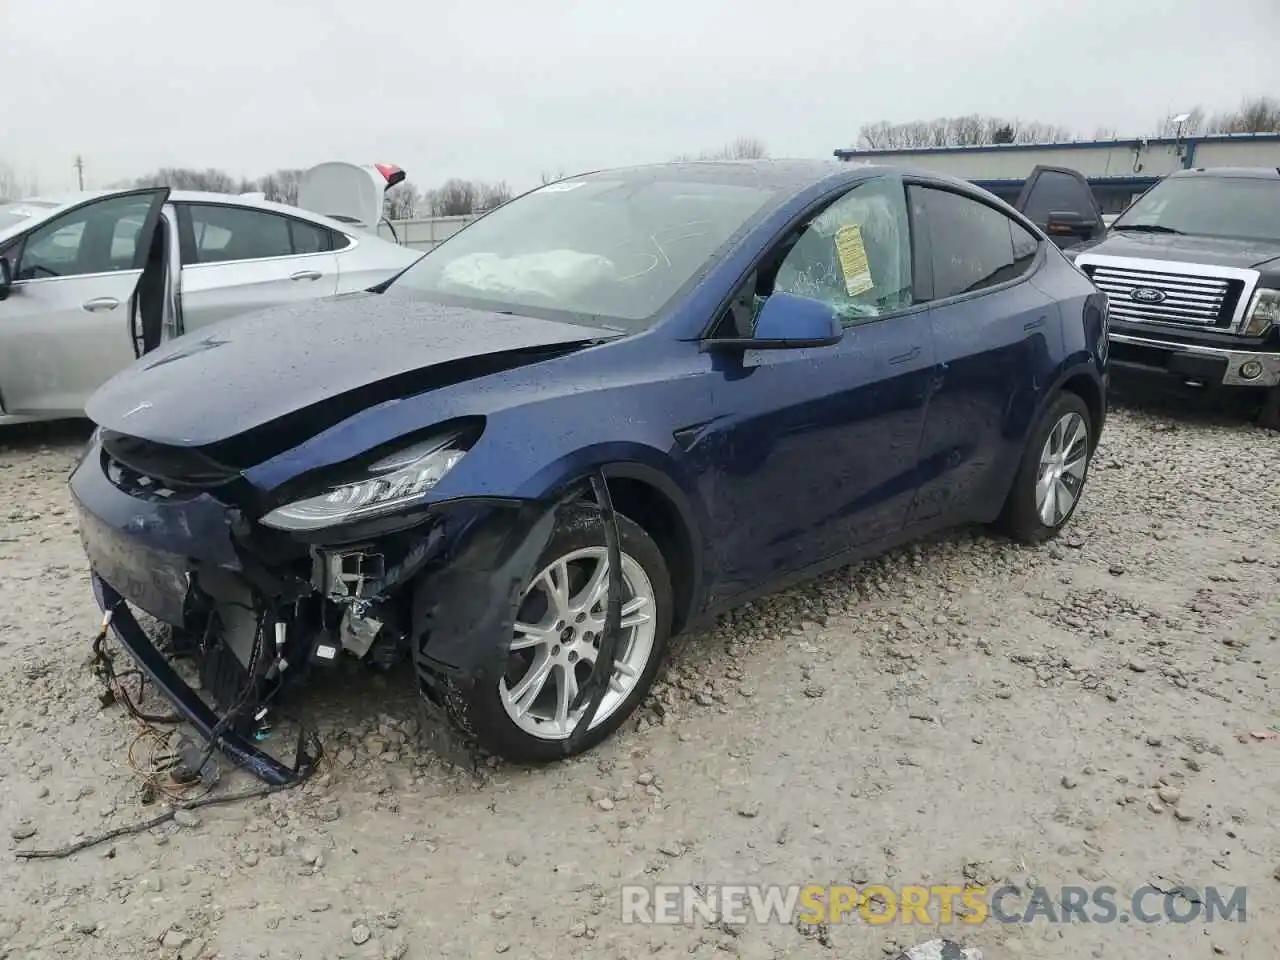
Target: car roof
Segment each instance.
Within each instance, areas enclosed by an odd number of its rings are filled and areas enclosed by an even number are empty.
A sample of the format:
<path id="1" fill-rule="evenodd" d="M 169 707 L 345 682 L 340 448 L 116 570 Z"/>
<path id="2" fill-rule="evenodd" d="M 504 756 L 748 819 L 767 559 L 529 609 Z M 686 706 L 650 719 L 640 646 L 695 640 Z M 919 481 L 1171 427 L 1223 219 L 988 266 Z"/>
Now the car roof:
<path id="1" fill-rule="evenodd" d="M 596 170 L 566 179 L 570 181 L 586 179 L 621 179 L 630 181 L 663 180 L 729 185 L 755 186 L 779 193 L 791 195 L 828 183 L 833 186 L 885 174 L 916 177 L 949 184 L 971 192 L 980 192 L 970 182 L 931 171 L 904 166 L 828 160 L 759 159 L 745 160 L 682 161 Z"/>
<path id="2" fill-rule="evenodd" d="M 1274 167 L 1218 167 L 1214 168 L 1198 168 L 1176 171 L 1170 177 L 1232 178 L 1241 179 L 1259 179 L 1280 180 L 1280 168 Z"/>
<path id="3" fill-rule="evenodd" d="M 170 190 L 169 202 L 218 204 L 238 206 L 265 210 L 318 223 L 343 233 L 350 233 L 352 225 L 298 207 L 241 195 L 202 191 Z M 144 187 L 120 187 L 122 188 L 78 191 L 21 198 L 5 202 L 36 204 L 49 207 L 51 214 L 91 200 L 116 194 L 148 189 Z"/>

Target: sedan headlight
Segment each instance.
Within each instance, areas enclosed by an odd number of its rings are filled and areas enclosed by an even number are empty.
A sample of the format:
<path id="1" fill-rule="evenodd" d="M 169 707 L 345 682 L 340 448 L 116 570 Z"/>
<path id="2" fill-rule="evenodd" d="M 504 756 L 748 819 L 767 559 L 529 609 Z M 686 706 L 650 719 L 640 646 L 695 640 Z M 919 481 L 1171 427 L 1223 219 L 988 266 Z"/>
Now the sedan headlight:
<path id="1" fill-rule="evenodd" d="M 1280 290 L 1265 288 L 1259 288 L 1250 302 L 1242 334 L 1250 336 L 1261 336 L 1274 326 L 1280 326 Z"/>
<path id="2" fill-rule="evenodd" d="M 436 435 L 368 465 L 365 477 L 333 487 L 325 493 L 290 503 L 270 511 L 260 520 L 264 525 L 280 530 L 297 532 L 321 529 L 381 516 L 416 504 L 467 454 L 463 433 Z"/>

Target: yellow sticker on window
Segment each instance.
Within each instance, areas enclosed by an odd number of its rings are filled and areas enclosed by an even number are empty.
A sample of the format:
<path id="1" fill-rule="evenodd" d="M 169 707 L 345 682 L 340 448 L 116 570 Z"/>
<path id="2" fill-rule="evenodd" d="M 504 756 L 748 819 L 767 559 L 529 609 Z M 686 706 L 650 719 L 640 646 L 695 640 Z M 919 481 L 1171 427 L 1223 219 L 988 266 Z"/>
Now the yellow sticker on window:
<path id="1" fill-rule="evenodd" d="M 841 227 L 836 231 L 835 242 L 838 256 L 848 296 L 856 296 L 871 290 L 874 285 L 859 224 L 850 224 Z"/>

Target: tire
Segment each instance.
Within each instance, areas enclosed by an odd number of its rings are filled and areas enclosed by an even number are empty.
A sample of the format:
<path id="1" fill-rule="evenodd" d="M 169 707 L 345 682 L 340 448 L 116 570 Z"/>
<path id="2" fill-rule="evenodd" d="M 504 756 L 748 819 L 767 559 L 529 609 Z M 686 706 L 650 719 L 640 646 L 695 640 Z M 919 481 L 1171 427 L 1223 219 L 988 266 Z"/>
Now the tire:
<path id="1" fill-rule="evenodd" d="M 1038 544 L 1057 536 L 1071 520 L 1084 492 L 1088 470 L 1096 444 L 1090 412 L 1082 398 L 1072 392 L 1062 392 L 1052 400 L 1028 435 L 1027 444 L 1010 492 L 997 526 L 1010 537 L 1025 544 Z M 1061 498 L 1047 518 L 1042 513 L 1038 492 L 1041 479 L 1041 460 L 1051 436 L 1057 428 L 1064 427 L 1076 441 L 1066 452 L 1066 464 L 1077 462 L 1070 454 L 1081 442 L 1075 435 L 1077 423 L 1083 425 L 1082 460 L 1077 470 L 1059 470 L 1058 475 L 1067 479 L 1061 483 L 1070 493 L 1073 477 L 1078 479 L 1073 498 L 1064 511 Z"/>
<path id="2" fill-rule="evenodd" d="M 634 580 L 646 596 L 651 619 L 621 632 L 614 660 L 626 662 L 635 672 L 635 678 L 615 672 L 614 678 L 626 691 L 609 690 L 592 724 L 572 752 L 566 752 L 563 729 L 571 720 L 555 720 L 565 670 L 573 670 L 578 684 L 592 668 L 585 659 L 553 665 L 520 721 L 514 716 L 524 701 L 513 703 L 523 681 L 550 649 L 562 659 L 573 656 L 573 649 L 587 650 L 586 644 L 599 642 L 598 633 L 589 629 L 602 624 L 602 618 L 589 614 L 585 623 L 570 625 L 571 617 L 555 621 L 584 632 L 565 643 L 550 641 L 511 651 L 500 677 L 478 680 L 465 690 L 453 685 L 444 699 L 445 715 L 463 737 L 485 751 L 516 763 L 544 763 L 583 753 L 602 742 L 621 726 L 647 695 L 666 649 L 673 614 L 673 594 L 667 564 L 658 546 L 640 526 L 620 513 L 617 519 L 624 578 L 624 612 L 636 601 Z M 518 624 L 537 616 L 539 625 L 552 626 L 551 595 L 546 592 L 539 575 L 563 558 L 575 558 L 566 565 L 570 576 L 569 600 L 577 600 L 586 593 L 582 579 L 598 572 L 597 558 L 583 553 L 602 554 L 605 550 L 604 528 L 594 507 L 566 509 L 540 559 L 517 618 Z M 516 630 L 515 641 L 528 643 L 536 634 Z M 538 636 L 562 635 L 553 629 L 536 631 Z M 623 623 L 637 619 L 641 609 L 623 617 Z"/>

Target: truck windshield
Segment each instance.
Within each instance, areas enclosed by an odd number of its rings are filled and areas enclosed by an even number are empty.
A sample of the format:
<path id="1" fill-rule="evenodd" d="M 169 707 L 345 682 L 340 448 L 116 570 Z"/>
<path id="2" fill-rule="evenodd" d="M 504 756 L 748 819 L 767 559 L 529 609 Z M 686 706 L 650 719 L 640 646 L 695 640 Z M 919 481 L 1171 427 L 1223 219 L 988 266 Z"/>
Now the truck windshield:
<path id="1" fill-rule="evenodd" d="M 1194 176 L 1190 177 L 1171 177 L 1158 184 L 1142 197 L 1111 226 L 1113 230 L 1171 233 L 1250 240 L 1280 241 L 1280 178 Z"/>
<path id="2" fill-rule="evenodd" d="M 774 192 L 760 185 L 622 172 L 584 176 L 554 183 L 511 201 L 470 225 L 427 254 L 394 282 L 392 289 L 407 294 L 500 312 L 522 313 L 633 330 L 649 326 L 665 306 L 704 269 L 725 244 L 769 206 Z"/>

